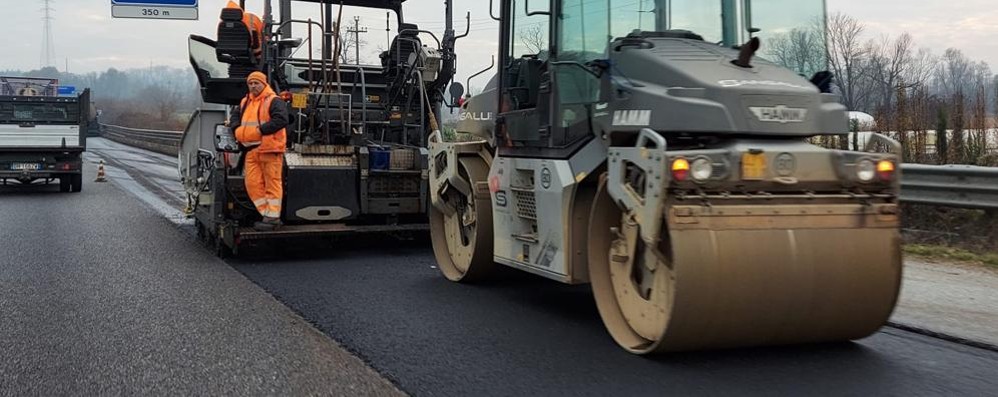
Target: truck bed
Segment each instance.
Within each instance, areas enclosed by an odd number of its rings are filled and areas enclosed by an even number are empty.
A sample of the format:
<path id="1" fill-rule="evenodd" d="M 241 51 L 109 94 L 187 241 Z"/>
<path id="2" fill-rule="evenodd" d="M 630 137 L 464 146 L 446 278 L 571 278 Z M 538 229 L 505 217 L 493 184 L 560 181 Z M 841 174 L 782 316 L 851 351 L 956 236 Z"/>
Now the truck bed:
<path id="1" fill-rule="evenodd" d="M 0 124 L 0 149 L 11 149 L 15 148 L 28 149 L 41 149 L 82 148 L 80 129 L 79 125 L 40 125 L 24 126 L 13 124 Z"/>

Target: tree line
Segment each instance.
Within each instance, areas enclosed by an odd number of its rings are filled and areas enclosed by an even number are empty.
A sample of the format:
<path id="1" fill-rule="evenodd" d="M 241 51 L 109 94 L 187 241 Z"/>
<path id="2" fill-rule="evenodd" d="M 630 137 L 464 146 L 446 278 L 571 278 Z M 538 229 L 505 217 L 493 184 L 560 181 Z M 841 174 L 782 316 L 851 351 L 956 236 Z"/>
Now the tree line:
<path id="1" fill-rule="evenodd" d="M 122 70 L 110 68 L 105 71 L 79 74 L 62 72 L 52 67 L 24 72 L 15 70 L 0 71 L 0 75 L 49 78 L 58 78 L 61 86 L 75 86 L 80 93 L 88 87 L 91 91 L 91 96 L 95 106 L 101 113 L 100 122 L 138 128 L 173 130 L 181 130 L 185 127 L 190 115 L 200 104 L 198 84 L 192 70 L 162 66 L 155 66 L 149 68 Z"/>
<path id="2" fill-rule="evenodd" d="M 903 144 L 905 159 L 910 162 L 998 165 L 998 133 L 994 129 L 994 115 L 998 113 L 998 80 L 987 63 L 970 59 L 959 48 L 947 48 L 939 55 L 929 48 L 919 47 L 909 32 L 893 37 L 884 35 L 869 39 L 866 26 L 851 15 L 836 13 L 822 21 L 775 36 L 769 40 L 766 56 L 778 64 L 801 71 L 818 71 L 825 67 L 835 75 L 834 89 L 848 109 L 872 114 L 877 124 L 873 126 L 853 126 L 858 129 L 889 133 Z M 832 140 L 834 146 L 848 147 L 848 140 Z"/>

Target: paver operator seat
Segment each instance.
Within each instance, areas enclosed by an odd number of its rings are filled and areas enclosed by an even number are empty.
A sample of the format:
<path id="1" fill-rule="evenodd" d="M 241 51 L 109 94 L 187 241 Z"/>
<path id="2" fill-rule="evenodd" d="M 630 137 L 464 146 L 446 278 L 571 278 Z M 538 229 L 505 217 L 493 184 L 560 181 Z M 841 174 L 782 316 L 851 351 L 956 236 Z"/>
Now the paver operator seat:
<path id="1" fill-rule="evenodd" d="M 226 7 L 222 9 L 217 31 L 217 40 L 216 53 L 219 61 L 229 63 L 229 78 L 244 78 L 254 71 L 259 70 L 259 64 L 263 49 L 263 41 L 264 37 L 262 20 L 256 15 L 242 10 L 236 3 L 230 1 Z"/>

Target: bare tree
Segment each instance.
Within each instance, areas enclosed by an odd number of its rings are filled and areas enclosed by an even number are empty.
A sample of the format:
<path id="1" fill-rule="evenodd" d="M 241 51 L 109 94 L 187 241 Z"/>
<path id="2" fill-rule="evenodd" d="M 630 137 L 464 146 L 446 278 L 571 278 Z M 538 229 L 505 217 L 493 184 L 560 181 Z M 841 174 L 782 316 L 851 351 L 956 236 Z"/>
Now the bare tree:
<path id="1" fill-rule="evenodd" d="M 822 32 L 814 26 L 806 28 L 796 28 L 787 33 L 776 35 L 769 39 L 769 43 L 765 51 L 768 57 L 778 64 L 796 71 L 800 74 L 809 77 L 815 73 L 826 69 L 825 60 L 826 54 L 824 36 Z"/>
<path id="2" fill-rule="evenodd" d="M 879 39 L 868 42 L 866 50 L 869 54 L 868 74 L 875 89 L 875 94 L 879 100 L 881 106 L 889 107 L 893 105 L 895 90 L 902 88 L 906 89 L 915 87 L 920 83 L 918 75 L 925 73 L 920 69 L 916 71 L 913 67 L 915 57 L 913 53 L 914 46 L 912 37 L 909 33 L 904 33 L 892 41 L 889 36 L 883 36 Z"/>
<path id="3" fill-rule="evenodd" d="M 965 144 L 964 129 L 966 125 L 965 110 L 965 96 L 963 91 L 959 90 L 953 95 L 952 104 L 953 111 L 951 124 L 953 131 L 949 146 L 950 155 L 947 157 L 956 164 L 965 164 Z"/>
<path id="4" fill-rule="evenodd" d="M 909 58 L 907 66 L 903 76 L 904 81 L 910 82 L 911 87 L 928 88 L 929 83 L 934 72 L 939 62 L 938 57 L 932 54 L 930 49 L 920 48 Z"/>
<path id="5" fill-rule="evenodd" d="M 158 121 L 165 124 L 170 122 L 179 109 L 182 99 L 182 94 L 177 90 L 161 85 L 152 85 L 147 87 L 140 92 L 140 97 L 143 98 L 147 109 L 150 113 L 158 117 Z"/>
<path id="6" fill-rule="evenodd" d="M 988 91 L 985 84 L 981 84 L 976 87 L 976 92 L 971 106 L 970 123 L 967 139 L 965 141 L 965 149 L 966 153 L 965 157 L 968 163 L 978 165 L 985 155 L 987 150 L 987 117 Z"/>
<path id="7" fill-rule="evenodd" d="M 828 59 L 830 70 L 836 77 L 836 84 L 842 96 L 843 103 L 851 110 L 858 109 L 860 96 L 864 94 L 866 90 L 860 89 L 861 77 L 867 49 L 862 44 L 861 37 L 865 28 L 859 21 L 852 17 L 843 13 L 835 13 L 829 17 L 827 29 L 828 49 Z"/>
<path id="8" fill-rule="evenodd" d="M 972 71 L 971 61 L 959 50 L 954 48 L 949 48 L 945 52 L 938 67 L 936 68 L 935 75 L 936 90 L 945 96 L 949 97 L 966 92 L 968 87 L 966 83 L 971 79 Z"/>
<path id="9" fill-rule="evenodd" d="M 533 54 L 538 54 L 547 48 L 547 39 L 544 31 L 540 25 L 535 24 L 533 25 L 529 25 L 519 30 L 518 35 L 521 42 L 526 48 L 527 52 Z"/>

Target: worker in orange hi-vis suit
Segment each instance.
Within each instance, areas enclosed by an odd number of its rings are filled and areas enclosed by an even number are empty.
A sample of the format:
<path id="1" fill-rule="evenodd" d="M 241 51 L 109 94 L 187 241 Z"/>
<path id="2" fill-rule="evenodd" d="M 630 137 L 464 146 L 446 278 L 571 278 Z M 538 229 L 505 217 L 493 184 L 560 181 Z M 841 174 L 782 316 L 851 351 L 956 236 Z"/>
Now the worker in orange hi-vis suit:
<path id="1" fill-rule="evenodd" d="M 230 127 L 234 128 L 236 139 L 245 149 L 245 185 L 250 198 L 264 220 L 255 224 L 254 229 L 261 231 L 270 231 L 280 226 L 280 218 L 283 194 L 283 163 L 286 146 L 286 127 L 289 121 L 287 105 L 270 87 L 264 74 L 260 72 L 253 72 L 247 77 L 248 93 L 230 119 Z"/>

